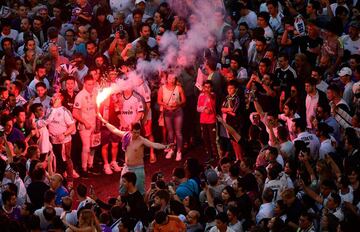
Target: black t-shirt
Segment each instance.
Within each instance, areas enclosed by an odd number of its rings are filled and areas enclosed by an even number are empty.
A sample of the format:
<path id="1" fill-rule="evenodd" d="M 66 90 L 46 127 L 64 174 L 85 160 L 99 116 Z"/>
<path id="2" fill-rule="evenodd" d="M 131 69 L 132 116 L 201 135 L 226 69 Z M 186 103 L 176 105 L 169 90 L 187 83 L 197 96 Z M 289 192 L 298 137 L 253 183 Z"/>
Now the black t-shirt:
<path id="1" fill-rule="evenodd" d="M 25 157 L 23 156 L 14 156 L 13 159 L 13 161 L 16 165 L 18 169 L 20 178 L 21 178 L 23 181 L 26 175 L 26 161 L 27 161 Z"/>
<path id="2" fill-rule="evenodd" d="M 291 206 L 286 209 L 286 214 L 287 216 L 286 223 L 292 222 L 296 224 L 298 224 L 298 221 L 300 217 L 302 211 L 302 207 L 303 208 L 301 203 L 300 200 L 296 199 L 295 200 Z"/>
<path id="3" fill-rule="evenodd" d="M 310 38 L 307 34 L 306 36 L 299 36 L 294 38 L 293 40 L 293 44 L 296 49 L 300 48 L 301 53 L 304 53 L 307 57 L 310 64 L 314 66 L 315 65 L 316 65 L 317 54 L 313 53 L 308 50 L 309 49 L 320 47 L 323 43 L 323 40 L 319 37 L 318 37 L 315 39 Z"/>
<path id="4" fill-rule="evenodd" d="M 237 205 L 239 206 L 240 214 L 240 218 L 243 219 L 251 219 L 252 202 L 250 198 L 247 194 L 245 194 L 236 199 Z"/>
<path id="5" fill-rule="evenodd" d="M 135 219 L 136 221 L 140 220 L 145 224 L 148 222 L 148 218 L 147 214 L 148 210 L 143 197 L 139 191 L 137 191 L 134 193 L 125 195 L 122 197 L 122 201 L 126 203 L 130 208 L 130 209 L 127 214 L 131 219 Z"/>
<path id="6" fill-rule="evenodd" d="M 50 188 L 48 185 L 41 181 L 37 181 L 30 183 L 30 184 L 27 188 L 27 193 L 35 209 L 39 209 L 43 206 L 44 202 L 44 193 Z"/>
<path id="7" fill-rule="evenodd" d="M 289 92 L 290 86 L 296 82 L 296 73 L 294 69 L 290 66 L 285 70 L 280 69 L 282 68 L 277 68 L 275 71 L 275 79 L 274 81 L 275 85 L 279 85 L 281 90 L 287 92 Z"/>
<path id="8" fill-rule="evenodd" d="M 246 174 L 242 179 L 245 181 L 247 187 L 247 191 L 252 192 L 258 193 L 259 189 L 258 188 L 257 182 L 255 176 L 251 173 Z"/>
<path id="9" fill-rule="evenodd" d="M 71 112 L 72 112 L 75 99 L 75 98 L 78 93 L 79 92 L 74 92 L 73 96 L 71 96 L 66 92 L 68 91 L 62 91 L 62 94 L 64 98 L 63 102 L 63 106 L 66 108 Z"/>

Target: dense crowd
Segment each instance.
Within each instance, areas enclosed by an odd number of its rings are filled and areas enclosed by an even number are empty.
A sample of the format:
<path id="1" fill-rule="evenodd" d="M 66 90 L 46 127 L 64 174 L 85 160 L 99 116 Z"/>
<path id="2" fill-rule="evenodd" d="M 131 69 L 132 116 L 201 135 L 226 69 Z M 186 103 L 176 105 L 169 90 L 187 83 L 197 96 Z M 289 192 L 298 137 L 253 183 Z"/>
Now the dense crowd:
<path id="1" fill-rule="evenodd" d="M 65 1 L 51 0 L 5 0 L 1 2 L 0 67 L 0 197 L 0 231 L 73 231 L 90 232 L 163 231 L 256 232 L 269 231 L 274 232 L 359 231 L 360 205 L 360 0 L 69 0 Z M 83 184 L 85 179 L 100 175 L 105 178 L 115 172 L 121 173 L 118 195 L 105 202 L 96 196 L 94 187 Z M 165 159 L 177 164 L 170 177 L 161 172 L 145 174 L 144 159 L 151 164 Z M 145 184 L 146 175 L 151 176 L 151 183 Z M 101 171 L 96 169 L 100 162 Z"/>

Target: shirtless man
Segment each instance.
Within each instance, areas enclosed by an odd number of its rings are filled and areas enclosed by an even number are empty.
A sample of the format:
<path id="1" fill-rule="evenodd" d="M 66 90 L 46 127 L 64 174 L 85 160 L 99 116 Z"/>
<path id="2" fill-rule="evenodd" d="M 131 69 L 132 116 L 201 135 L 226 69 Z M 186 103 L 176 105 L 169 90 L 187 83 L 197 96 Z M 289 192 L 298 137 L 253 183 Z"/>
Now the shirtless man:
<path id="1" fill-rule="evenodd" d="M 98 113 L 98 117 L 105 125 L 111 132 L 121 137 L 122 148 L 125 153 L 125 162 L 124 166 L 122 170 L 121 176 L 128 172 L 134 172 L 137 177 L 136 186 L 142 195 L 145 193 L 144 187 L 145 183 L 145 178 L 144 159 L 144 146 L 156 149 L 165 149 L 170 148 L 173 144 L 165 145 L 161 144 L 152 142 L 145 138 L 140 135 L 141 131 L 141 127 L 140 123 L 134 123 L 131 127 L 131 131 L 122 131 L 110 124 Z M 124 194 L 125 190 L 122 185 L 122 181 L 120 181 L 120 188 L 119 190 L 120 194 Z"/>

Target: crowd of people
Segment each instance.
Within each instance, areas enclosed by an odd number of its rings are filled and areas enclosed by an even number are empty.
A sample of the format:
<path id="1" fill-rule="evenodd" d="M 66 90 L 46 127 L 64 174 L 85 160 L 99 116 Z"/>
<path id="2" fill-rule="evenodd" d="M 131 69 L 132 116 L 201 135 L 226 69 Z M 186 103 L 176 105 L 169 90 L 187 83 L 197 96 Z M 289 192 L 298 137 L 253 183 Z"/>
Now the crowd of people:
<path id="1" fill-rule="evenodd" d="M 356 0 L 72 0 L 66 1 L 50 0 L 1 1 L 0 68 L 0 196 L 0 231 L 67 231 L 96 232 L 159 231 L 258 232 L 266 231 L 277 232 L 358 231 L 360 212 L 360 2 Z M 105 202 L 97 197 L 94 187 L 85 185 L 84 180 L 100 174 L 104 177 L 121 172 L 118 195 Z M 161 172 L 145 174 L 144 163 L 157 162 L 172 162 L 176 166 L 169 176 Z M 105 96 L 105 89 L 118 89 Z M 151 183 L 145 184 L 146 175 L 151 176 Z M 96 170 L 100 162 L 102 171 Z"/>

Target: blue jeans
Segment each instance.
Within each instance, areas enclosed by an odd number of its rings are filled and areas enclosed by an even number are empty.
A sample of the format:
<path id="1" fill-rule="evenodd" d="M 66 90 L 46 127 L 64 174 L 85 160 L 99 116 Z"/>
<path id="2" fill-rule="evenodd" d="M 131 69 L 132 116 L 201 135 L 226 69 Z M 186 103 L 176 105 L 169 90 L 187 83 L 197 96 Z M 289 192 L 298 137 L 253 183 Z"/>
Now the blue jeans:
<path id="1" fill-rule="evenodd" d="M 174 143 L 174 134 L 176 137 L 177 151 L 181 151 L 182 150 L 183 140 L 182 130 L 183 120 L 183 112 L 182 108 L 175 109 L 177 110 L 171 111 L 165 110 L 164 113 L 165 126 L 167 131 L 168 139 L 168 143 Z"/>

